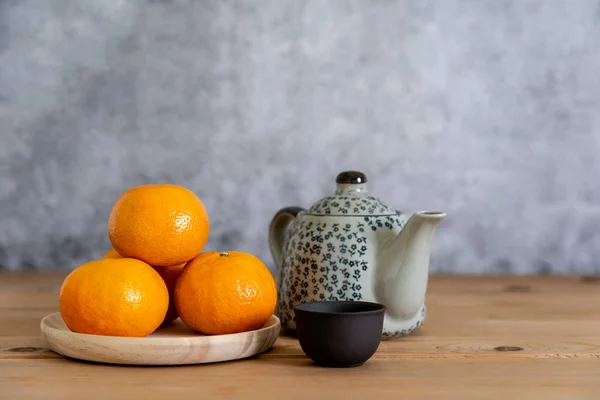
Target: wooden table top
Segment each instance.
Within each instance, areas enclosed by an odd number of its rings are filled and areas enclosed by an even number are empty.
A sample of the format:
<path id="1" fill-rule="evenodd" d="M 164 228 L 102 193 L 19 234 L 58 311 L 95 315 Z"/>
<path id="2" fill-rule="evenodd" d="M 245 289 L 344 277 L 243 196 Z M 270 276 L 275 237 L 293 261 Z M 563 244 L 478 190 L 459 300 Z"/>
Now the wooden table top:
<path id="1" fill-rule="evenodd" d="M 350 369 L 330 369 L 315 367 L 301 350 L 295 338 L 281 336 L 270 351 L 254 358 L 216 364 L 168 367 L 140 367 L 93 364 L 68 359 L 50 351 L 40 335 L 40 318 L 58 310 L 58 290 L 66 273 L 1 273 L 0 278 L 0 399 L 150 399 L 191 398 L 304 399 L 336 397 L 342 399 L 388 398 L 475 399 L 505 398 L 534 399 L 600 399 L 600 279 L 593 277 L 486 277 L 431 276 L 427 295 L 428 317 L 423 327 L 408 338 L 383 341 L 376 355 L 362 367 Z"/>

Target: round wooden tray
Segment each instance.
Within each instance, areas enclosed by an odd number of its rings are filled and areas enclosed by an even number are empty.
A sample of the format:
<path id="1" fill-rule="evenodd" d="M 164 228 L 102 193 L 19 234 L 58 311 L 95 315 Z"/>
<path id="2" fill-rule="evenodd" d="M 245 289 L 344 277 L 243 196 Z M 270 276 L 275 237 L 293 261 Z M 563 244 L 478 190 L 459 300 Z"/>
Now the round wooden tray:
<path id="1" fill-rule="evenodd" d="M 68 329 L 59 313 L 54 313 L 43 318 L 41 322 L 41 333 L 53 351 L 70 358 L 103 363 L 137 365 L 178 365 L 212 363 L 247 358 L 270 349 L 280 334 L 280 321 L 274 314 L 261 329 L 235 334 L 209 336 L 200 334 L 190 329 L 179 319 L 170 325 L 162 327 L 147 337 L 139 338 L 106 336 L 74 333 Z"/>

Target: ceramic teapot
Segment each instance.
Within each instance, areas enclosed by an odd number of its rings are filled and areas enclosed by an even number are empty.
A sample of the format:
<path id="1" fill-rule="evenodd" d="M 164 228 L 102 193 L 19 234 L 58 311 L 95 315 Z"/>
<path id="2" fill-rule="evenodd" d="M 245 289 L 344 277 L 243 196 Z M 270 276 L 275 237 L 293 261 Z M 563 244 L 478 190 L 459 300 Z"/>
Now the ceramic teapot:
<path id="1" fill-rule="evenodd" d="M 307 210 L 300 207 L 287 207 L 278 211 L 271 221 L 269 229 L 269 244 L 278 272 L 278 300 L 276 311 L 284 329 L 295 331 L 294 305 L 304 302 L 345 300 L 378 302 L 386 306 L 383 333 L 383 338 L 394 338 L 408 335 L 423 324 L 426 315 L 425 296 L 428 280 L 431 243 L 435 230 L 446 214 L 438 211 L 417 212 L 409 216 L 391 207 L 369 193 L 365 174 L 357 171 L 344 171 L 336 177 L 336 190 L 332 195 L 322 198 Z"/>

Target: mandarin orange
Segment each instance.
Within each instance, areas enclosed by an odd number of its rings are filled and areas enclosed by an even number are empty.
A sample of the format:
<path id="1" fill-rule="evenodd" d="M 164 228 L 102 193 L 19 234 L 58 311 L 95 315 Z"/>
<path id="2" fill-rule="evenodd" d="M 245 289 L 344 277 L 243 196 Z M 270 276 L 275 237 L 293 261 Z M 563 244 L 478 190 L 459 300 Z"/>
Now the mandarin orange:
<path id="1" fill-rule="evenodd" d="M 169 267 L 153 267 L 159 274 L 163 279 L 166 285 L 169 292 L 169 305 L 168 310 L 164 319 L 163 324 L 167 324 L 171 323 L 176 320 L 179 316 L 175 306 L 174 299 L 174 291 L 175 285 L 182 271 L 186 264 L 180 264 L 180 265 Z"/>
<path id="2" fill-rule="evenodd" d="M 170 184 L 148 184 L 130 188 L 121 195 L 112 208 L 108 222 L 108 233 L 111 244 L 120 255 L 141 260 L 153 266 L 175 266 L 189 261 L 201 251 L 208 239 L 210 228 L 209 218 L 203 202 L 190 190 L 181 186 Z"/>
<path id="3" fill-rule="evenodd" d="M 59 300 L 60 313 L 67 327 L 73 332 L 111 336 L 143 337 L 155 331 L 164 320 L 169 304 L 169 294 L 165 283 L 159 274 L 149 265 L 139 260 L 128 258 L 105 259 L 88 262 L 74 269 L 65 279 L 60 289 Z"/>
<path id="4" fill-rule="evenodd" d="M 186 264 L 184 263 L 176 266 L 166 267 L 153 267 L 163 279 L 169 292 L 169 306 L 163 324 L 168 324 L 176 320 L 178 316 L 174 303 L 174 288 L 176 281 L 180 274 L 183 268 Z M 112 248 L 106 252 L 102 258 L 107 259 L 124 258 L 113 248 Z"/>
<path id="5" fill-rule="evenodd" d="M 249 253 L 233 251 L 229 252 L 206 252 L 200 254 L 187 263 L 175 285 L 175 306 L 182 321 L 192 329 L 205 334 L 224 334 L 248 331 L 262 327 L 273 314 L 277 299 L 276 285 L 270 271 L 261 260 Z"/>
<path id="6" fill-rule="evenodd" d="M 112 259 L 123 258 L 114 248 L 110 248 L 103 256 L 102 259 Z"/>

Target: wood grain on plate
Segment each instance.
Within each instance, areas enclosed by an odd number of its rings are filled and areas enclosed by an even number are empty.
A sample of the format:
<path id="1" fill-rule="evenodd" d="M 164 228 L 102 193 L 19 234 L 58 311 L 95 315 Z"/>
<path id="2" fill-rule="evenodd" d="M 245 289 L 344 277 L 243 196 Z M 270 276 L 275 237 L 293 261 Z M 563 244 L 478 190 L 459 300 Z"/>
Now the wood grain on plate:
<path id="1" fill-rule="evenodd" d="M 0 398 L 37 398 L 51 399 L 74 398 L 143 398 L 147 400 L 170 398 L 197 398 L 201 394 L 206 397 L 279 399 L 285 397 L 300 399 L 337 396 L 344 399 L 383 398 L 432 398 L 488 399 L 499 398 L 538 399 L 600 399 L 600 281 L 594 277 L 511 277 L 489 276 L 478 277 L 432 276 L 427 295 L 428 315 L 424 326 L 413 335 L 403 339 L 383 341 L 376 355 L 361 368 L 340 370 L 314 367 L 301 350 L 295 337 L 280 336 L 271 349 L 259 355 L 243 360 L 191 366 L 142 368 L 83 363 L 65 358 L 51 351 L 40 334 L 40 321 L 45 316 L 58 310 L 57 293 L 65 274 L 4 273 L 0 278 Z"/>
<path id="2" fill-rule="evenodd" d="M 211 363 L 247 358 L 261 353 L 269 349 L 279 336 L 280 322 L 276 316 L 272 316 L 262 328 L 252 331 L 233 334 L 208 336 L 199 334 L 190 329 L 179 319 L 170 325 L 162 327 L 150 335 L 142 338 L 105 336 L 74 333 L 67 328 L 59 313 L 53 313 L 40 321 L 42 336 L 48 343 L 50 349 L 62 355 L 82 360 L 107 363 L 137 365 L 177 365 Z"/>

